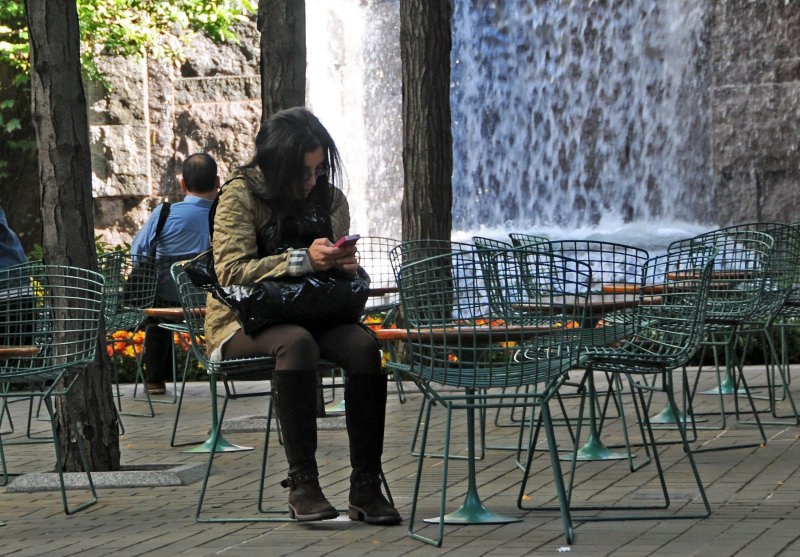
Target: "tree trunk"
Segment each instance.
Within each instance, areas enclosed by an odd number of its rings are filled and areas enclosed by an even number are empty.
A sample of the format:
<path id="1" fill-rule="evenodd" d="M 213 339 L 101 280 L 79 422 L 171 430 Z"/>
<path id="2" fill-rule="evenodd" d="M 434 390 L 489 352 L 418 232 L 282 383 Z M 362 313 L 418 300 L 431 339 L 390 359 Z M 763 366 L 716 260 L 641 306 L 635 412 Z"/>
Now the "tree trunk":
<path id="1" fill-rule="evenodd" d="M 402 215 L 402 235 L 404 241 L 426 238 L 450 240 L 452 225 L 452 168 L 453 164 L 450 101 L 450 66 L 452 5 L 450 0 L 400 0 L 402 78 L 404 193 L 401 207 Z"/>
<path id="2" fill-rule="evenodd" d="M 46 263 L 98 269 L 94 238 L 93 208 L 87 108 L 81 74 L 78 19 L 76 0 L 26 0 L 30 44 L 32 115 L 37 141 L 44 259 Z M 100 327 L 96 360 L 82 372 L 68 395 L 75 409 L 78 426 L 84 437 L 92 469 L 98 471 L 117 470 L 120 462 L 117 416 L 114 408 L 108 362 L 105 352 L 105 331 Z M 65 470 L 76 471 L 81 467 L 78 449 L 71 435 L 59 435 L 59 443 L 65 458 Z M 61 401 L 57 399 L 57 425 L 60 433 L 69 431 L 68 417 Z"/>
<path id="3" fill-rule="evenodd" d="M 305 105 L 306 65 L 305 0 L 259 0 L 258 25 L 261 35 L 261 76 L 262 122 L 282 109 Z"/>

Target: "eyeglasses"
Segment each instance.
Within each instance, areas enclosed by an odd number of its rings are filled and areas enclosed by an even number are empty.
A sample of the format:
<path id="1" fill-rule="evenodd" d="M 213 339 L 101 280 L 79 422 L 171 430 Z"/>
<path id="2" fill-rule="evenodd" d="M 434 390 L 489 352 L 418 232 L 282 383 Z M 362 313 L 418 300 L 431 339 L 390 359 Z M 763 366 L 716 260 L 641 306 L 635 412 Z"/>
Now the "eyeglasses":
<path id="1" fill-rule="evenodd" d="M 313 177 L 320 178 L 328 175 L 330 171 L 329 167 L 326 165 L 321 165 L 316 168 L 313 172 L 305 170 L 303 174 L 303 181 L 305 182 L 309 180 Z"/>

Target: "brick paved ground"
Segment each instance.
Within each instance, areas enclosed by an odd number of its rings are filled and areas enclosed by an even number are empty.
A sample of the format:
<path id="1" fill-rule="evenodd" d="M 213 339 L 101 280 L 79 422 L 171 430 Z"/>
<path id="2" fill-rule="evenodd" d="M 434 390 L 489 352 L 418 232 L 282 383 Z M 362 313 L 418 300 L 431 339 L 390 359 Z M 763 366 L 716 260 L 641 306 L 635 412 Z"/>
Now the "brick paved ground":
<path id="1" fill-rule="evenodd" d="M 319 523 L 252 523 L 200 524 L 193 519 L 200 484 L 147 487 L 107 487 L 99 489 L 99 504 L 70 517 L 63 513 L 58 492 L 0 490 L 0 555 L 117 555 L 331 555 L 497 555 L 554 555 L 567 548 L 558 514 L 552 511 L 518 511 L 515 501 L 523 473 L 515 466 L 513 451 L 490 449 L 477 464 L 478 490 L 488 508 L 523 520 L 507 525 L 446 526 L 443 548 L 428 546 L 407 536 L 408 521 L 396 527 L 376 527 L 341 519 Z M 705 453 L 696 457 L 713 511 L 706 519 L 577 522 L 570 554 L 599 556 L 738 555 L 800 555 L 800 521 L 795 513 L 800 505 L 798 426 L 767 425 L 768 442 L 764 447 Z M 254 514 L 263 432 L 264 398 L 232 401 L 225 435 L 230 442 L 253 446 L 257 450 L 219 455 L 209 489 L 210 512 Z M 162 469 L 186 464 L 201 468 L 207 455 L 185 453 L 168 445 L 176 406 L 159 404 L 154 418 L 124 417 L 126 433 L 121 440 L 122 465 Z M 416 471 L 416 459 L 408 452 L 421 397 L 409 383 L 409 401 L 402 405 L 392 394 L 388 408 L 385 471 L 399 509 L 408 518 Z M 583 462 L 578 469 L 575 499 L 609 502 L 626 498 L 635 505 L 655 501 L 655 472 L 652 464 L 631 475 L 625 461 Z M 346 508 L 349 468 L 342 418 L 321 418 L 319 458 L 325 492 L 335 505 Z M 697 494 L 680 448 L 665 444 L 662 455 L 674 497 L 669 513 L 699 509 Z M 207 437 L 209 418 L 207 385 L 191 384 L 183 407 L 179 440 L 200 442 Z M 52 445 L 5 445 L 9 472 L 47 472 L 53 461 Z M 424 464 L 419 512 L 421 517 L 437 516 L 443 461 L 429 457 Z M 552 504 L 554 489 L 546 452 L 537 452 L 527 494 L 531 503 Z M 729 422 L 727 430 L 701 431 L 696 446 L 757 440 L 756 428 Z M 272 443 L 267 497 L 283 510 L 287 494 L 277 484 L 285 475 L 285 462 L 278 443 Z M 462 460 L 451 460 L 447 510 L 454 510 L 462 500 L 466 489 L 466 463 Z M 513 445 L 517 428 L 497 427 L 490 418 L 486 442 L 491 445 Z M 20 402 L 10 405 L 17 433 L 3 435 L 6 442 L 21 438 L 27 406 Z M 601 437 L 608 445 L 621 441 L 619 419 L 609 420 Z M 436 414 L 431 444 L 440 438 L 442 415 Z M 456 443 L 463 441 L 465 428 L 461 417 L 454 433 Z M 713 411 L 714 397 L 703 396 L 702 409 Z M 753 383 L 762 382 L 763 369 L 750 369 Z M 566 445 L 566 428 L 558 427 L 558 437 Z M 644 459 L 644 450 L 636 447 L 636 463 Z M 657 433 L 663 440 L 675 434 L 665 430 Z M 70 497 L 80 497 L 82 492 L 70 491 Z M 43 429 L 47 425 L 38 421 L 34 428 Z M 430 526 L 423 533 L 436 535 Z M 576 401 L 566 401 L 573 411 Z"/>

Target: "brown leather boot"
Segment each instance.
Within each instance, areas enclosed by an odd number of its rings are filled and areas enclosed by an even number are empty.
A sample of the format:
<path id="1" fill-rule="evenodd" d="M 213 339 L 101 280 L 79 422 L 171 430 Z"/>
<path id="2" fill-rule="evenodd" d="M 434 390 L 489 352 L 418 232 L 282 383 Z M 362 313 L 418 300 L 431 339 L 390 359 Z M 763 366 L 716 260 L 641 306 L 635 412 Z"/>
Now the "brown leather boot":
<path id="1" fill-rule="evenodd" d="M 289 466 L 289 477 L 281 482 L 281 486 L 291 488 L 288 501 L 290 516 L 299 521 L 313 521 L 337 518 L 339 513 L 328 501 L 321 490 L 318 479 L 318 471 L 315 455 L 317 446 L 316 401 L 317 370 L 281 370 L 273 372 L 272 385 L 286 455 Z"/>
<path id="2" fill-rule="evenodd" d="M 354 471 L 350 479 L 349 506 L 348 515 L 351 520 L 362 521 L 372 524 L 393 525 L 401 522 L 402 518 L 392 504 L 386 499 L 381 490 L 382 481 L 379 475 Z"/>
<path id="3" fill-rule="evenodd" d="M 289 506 L 290 516 L 298 521 L 316 521 L 337 518 L 340 514 L 329 502 L 324 495 L 318 481 L 318 474 L 314 472 L 309 474 L 292 474 L 286 479 L 281 482 L 281 486 L 291 488 L 289 495 Z"/>
<path id="4" fill-rule="evenodd" d="M 373 524 L 391 525 L 401 523 L 402 517 L 381 491 L 381 460 L 383 445 L 386 401 L 387 395 L 386 377 L 382 374 L 349 375 L 346 380 L 345 395 L 346 422 L 350 443 L 350 456 L 352 467 L 348 517 L 352 520 L 358 520 Z"/>

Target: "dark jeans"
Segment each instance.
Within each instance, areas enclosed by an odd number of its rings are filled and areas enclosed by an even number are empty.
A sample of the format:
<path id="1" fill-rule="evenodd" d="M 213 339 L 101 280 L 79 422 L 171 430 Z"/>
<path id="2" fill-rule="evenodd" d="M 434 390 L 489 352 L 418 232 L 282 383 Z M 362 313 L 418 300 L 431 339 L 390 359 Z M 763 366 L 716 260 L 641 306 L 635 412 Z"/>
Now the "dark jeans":
<path id="1" fill-rule="evenodd" d="M 149 318 L 145 323 L 145 337 L 143 351 L 143 358 L 146 380 L 149 383 L 169 380 L 172 373 L 172 358 L 173 332 L 160 327 L 159 324 L 166 321 L 158 318 Z M 179 306 L 180 304 L 157 298 L 155 305 L 159 307 L 168 307 Z"/>
<path id="2" fill-rule="evenodd" d="M 320 358 L 335 362 L 349 375 L 362 374 L 382 374 L 379 343 L 376 339 L 374 333 L 360 323 L 340 325 L 322 330 L 312 331 L 298 325 L 288 324 L 274 325 L 252 336 L 245 335 L 241 329 L 225 344 L 222 350 L 223 359 L 265 356 L 274 356 L 276 360 L 275 370 L 313 370 L 317 368 Z"/>

